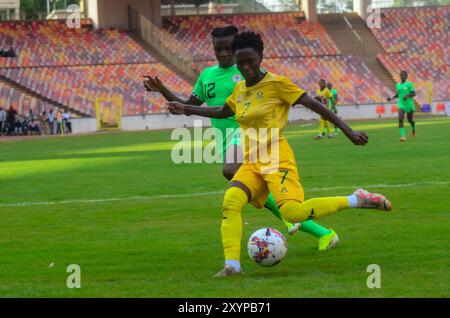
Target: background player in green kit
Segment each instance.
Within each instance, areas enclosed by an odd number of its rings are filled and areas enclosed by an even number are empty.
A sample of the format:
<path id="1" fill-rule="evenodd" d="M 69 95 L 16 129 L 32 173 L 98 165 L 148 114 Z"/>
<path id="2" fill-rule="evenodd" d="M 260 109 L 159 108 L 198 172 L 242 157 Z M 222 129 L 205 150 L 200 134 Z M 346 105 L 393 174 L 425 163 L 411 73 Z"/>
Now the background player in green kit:
<path id="1" fill-rule="evenodd" d="M 338 95 L 337 91 L 333 86 L 331 82 L 328 82 L 327 84 L 327 88 L 328 88 L 332 95 L 332 97 L 329 101 L 330 108 L 336 115 L 337 113 L 337 108 L 336 106 L 338 102 Z M 335 124 L 334 126 L 334 134 L 335 136 L 338 132 L 338 128 Z"/>
<path id="2" fill-rule="evenodd" d="M 208 106 L 222 106 L 228 97 L 233 93 L 235 85 L 244 78 L 235 64 L 234 56 L 231 49 L 231 45 L 234 35 L 238 33 L 238 29 L 234 26 L 228 26 L 223 28 L 215 28 L 212 33 L 213 45 L 218 64 L 210 67 L 205 68 L 197 80 L 192 94 L 188 100 L 184 100 L 172 92 L 156 77 L 146 76 L 147 80 L 143 84 L 148 91 L 154 91 L 159 92 L 169 101 L 177 101 L 184 104 L 195 105 L 201 106 L 204 102 Z M 223 119 L 211 119 L 212 127 L 216 128 L 222 138 L 216 138 L 216 142 L 222 139 L 222 144 L 217 144 L 218 152 L 221 153 L 223 162 L 223 175 L 230 181 L 239 168 L 243 160 L 243 152 L 241 148 L 241 144 L 239 124 L 234 116 Z M 292 224 L 286 221 L 282 218 L 274 199 L 270 193 L 268 199 L 264 205 L 269 210 L 286 225 L 290 234 L 294 234 L 299 229 L 314 236 L 319 239 L 319 252 L 332 248 L 338 243 L 339 239 L 336 233 L 332 230 L 323 227 L 311 220 L 306 221 L 299 224 Z"/>
<path id="3" fill-rule="evenodd" d="M 415 138 L 416 132 L 415 123 L 413 119 L 413 115 L 415 110 L 415 105 L 412 97 L 416 95 L 414 87 L 412 83 L 406 80 L 408 75 L 406 71 L 401 71 L 400 76 L 401 82 L 396 84 L 396 94 L 392 98 L 388 97 L 387 102 L 398 97 L 398 116 L 400 132 L 400 141 L 406 141 L 405 131 L 404 126 L 404 117 L 406 112 L 408 121 L 411 125 L 412 129 L 412 137 Z"/>

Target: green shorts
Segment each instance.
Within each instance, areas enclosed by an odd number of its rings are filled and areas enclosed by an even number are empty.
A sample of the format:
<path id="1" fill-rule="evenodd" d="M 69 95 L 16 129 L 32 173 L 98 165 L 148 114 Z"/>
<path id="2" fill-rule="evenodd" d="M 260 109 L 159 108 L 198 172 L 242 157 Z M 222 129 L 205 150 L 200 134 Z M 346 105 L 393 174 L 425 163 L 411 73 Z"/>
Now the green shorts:
<path id="1" fill-rule="evenodd" d="M 415 112 L 415 106 L 411 107 L 399 107 L 399 110 L 403 110 L 406 114 L 407 113 Z"/>
<path id="2" fill-rule="evenodd" d="M 229 128 L 224 131 L 222 129 L 216 128 L 217 130 L 221 132 L 221 136 L 225 136 L 225 138 L 221 138 L 221 137 L 216 135 L 216 141 L 217 153 L 220 157 L 220 158 L 223 163 L 225 162 L 227 150 L 231 147 L 235 145 L 241 146 L 241 129 L 239 128 Z"/>

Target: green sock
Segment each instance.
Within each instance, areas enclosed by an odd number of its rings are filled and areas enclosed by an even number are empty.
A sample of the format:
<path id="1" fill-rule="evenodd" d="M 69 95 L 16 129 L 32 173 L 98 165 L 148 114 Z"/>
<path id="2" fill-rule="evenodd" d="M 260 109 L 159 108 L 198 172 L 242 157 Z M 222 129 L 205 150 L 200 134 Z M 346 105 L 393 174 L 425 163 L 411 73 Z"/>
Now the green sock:
<path id="1" fill-rule="evenodd" d="M 268 196 L 268 197 L 265 203 L 264 202 L 264 207 L 265 207 L 271 211 L 278 219 L 283 220 L 281 215 L 280 211 L 279 211 L 274 198 L 272 194 L 270 192 Z"/>
<path id="2" fill-rule="evenodd" d="M 270 193 L 269 192 L 268 198 L 264 204 L 264 208 L 265 207 L 270 210 L 273 214 L 275 216 L 279 219 L 286 225 L 288 229 L 292 226 L 292 224 L 283 219 L 279 210 L 277 206 L 274 198 L 272 194 Z"/>
<path id="3" fill-rule="evenodd" d="M 400 127 L 400 135 L 401 139 L 403 137 L 405 137 L 405 131 L 404 127 Z"/>
<path id="4" fill-rule="evenodd" d="M 412 129 L 413 135 L 415 132 L 415 123 L 413 123 L 412 125 L 411 123 Z"/>
<path id="5" fill-rule="evenodd" d="M 331 233 L 331 230 L 328 229 L 318 224 L 311 220 L 306 221 L 301 223 L 300 231 L 310 234 L 316 237 L 316 238 L 320 238 Z"/>

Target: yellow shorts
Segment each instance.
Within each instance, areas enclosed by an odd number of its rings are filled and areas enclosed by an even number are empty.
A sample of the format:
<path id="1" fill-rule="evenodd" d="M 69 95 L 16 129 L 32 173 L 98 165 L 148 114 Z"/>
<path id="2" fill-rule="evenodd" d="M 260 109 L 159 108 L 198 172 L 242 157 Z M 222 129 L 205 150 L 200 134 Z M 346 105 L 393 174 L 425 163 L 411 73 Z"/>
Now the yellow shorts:
<path id="1" fill-rule="evenodd" d="M 262 208 L 267 199 L 269 192 L 274 196 L 277 206 L 281 205 L 288 200 L 294 200 L 300 202 L 304 202 L 304 192 L 300 182 L 293 152 L 287 142 L 280 142 L 280 160 L 277 169 L 270 173 L 262 173 L 261 170 L 267 166 L 257 163 L 250 163 L 244 162 L 239 169 L 231 181 L 239 181 L 250 189 L 252 197 L 250 203 L 258 208 Z"/>

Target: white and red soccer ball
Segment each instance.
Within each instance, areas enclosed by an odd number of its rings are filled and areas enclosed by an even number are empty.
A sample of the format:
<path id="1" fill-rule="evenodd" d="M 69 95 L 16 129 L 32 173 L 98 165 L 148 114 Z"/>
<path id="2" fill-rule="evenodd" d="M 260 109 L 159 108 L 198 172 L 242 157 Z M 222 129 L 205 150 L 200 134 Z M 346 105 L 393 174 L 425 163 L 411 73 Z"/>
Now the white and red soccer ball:
<path id="1" fill-rule="evenodd" d="M 275 229 L 267 227 L 268 228 L 263 228 L 256 231 L 251 235 L 247 245 L 248 251 L 249 256 L 253 261 L 262 266 L 267 267 L 273 266 L 279 263 L 285 256 L 287 252 L 287 243 L 285 238 L 283 234 L 279 231 Z"/>

